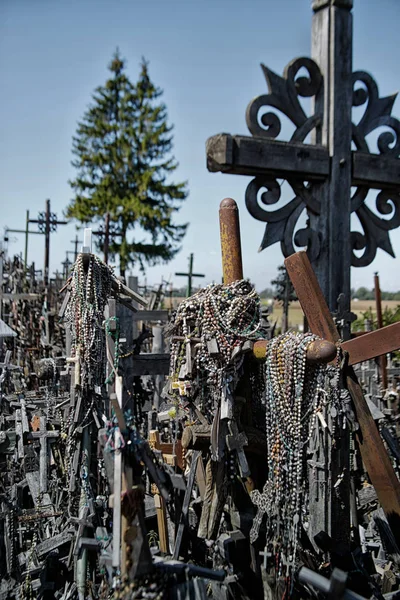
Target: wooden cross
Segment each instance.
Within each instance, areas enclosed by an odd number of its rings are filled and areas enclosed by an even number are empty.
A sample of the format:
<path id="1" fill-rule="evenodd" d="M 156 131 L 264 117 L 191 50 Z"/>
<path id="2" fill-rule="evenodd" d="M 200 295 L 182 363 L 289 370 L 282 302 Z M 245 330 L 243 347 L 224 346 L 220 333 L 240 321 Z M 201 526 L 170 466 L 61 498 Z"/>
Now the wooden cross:
<path id="1" fill-rule="evenodd" d="M 76 262 L 78 254 L 78 245 L 84 242 L 81 239 L 80 241 L 77 233 L 74 240 L 72 240 L 71 243 L 74 244 L 74 253 L 73 251 L 74 257 L 74 262 Z"/>
<path id="2" fill-rule="evenodd" d="M 48 466 L 48 442 L 59 437 L 59 431 L 51 430 L 47 430 L 46 423 L 46 416 L 40 416 L 40 430 L 35 432 L 31 432 L 29 436 L 32 439 L 40 439 L 40 450 L 39 473 L 39 489 L 41 493 L 47 492 Z"/>
<path id="3" fill-rule="evenodd" d="M 100 225 L 99 230 L 92 233 L 100 237 L 100 245 L 103 246 L 104 262 L 108 265 L 110 240 L 115 237 L 122 236 L 122 232 L 114 228 L 110 227 L 110 213 L 107 212 L 105 216 L 104 226 Z"/>
<path id="4" fill-rule="evenodd" d="M 7 350 L 5 354 L 4 362 L 0 363 L 0 367 L 3 369 L 16 370 L 22 370 L 22 367 L 17 366 L 10 363 L 12 351 L 11 350 Z"/>
<path id="5" fill-rule="evenodd" d="M 183 273 L 179 272 L 174 274 L 177 276 L 184 276 L 188 278 L 187 295 L 189 298 L 192 294 L 192 281 L 193 277 L 205 277 L 205 275 L 203 274 L 199 274 L 193 273 L 193 253 L 191 253 L 189 259 L 189 269 L 188 273 Z"/>
<path id="6" fill-rule="evenodd" d="M 289 63 L 282 77 L 262 65 L 269 92 L 254 99 L 247 108 L 246 121 L 252 137 L 221 134 L 211 137 L 207 142 L 207 166 L 210 171 L 255 177 L 247 187 L 245 198 L 247 209 L 254 218 L 267 223 L 260 250 L 280 241 L 285 257 L 295 252 L 295 246 L 308 248 L 308 252 L 330 310 L 335 310 L 339 294 L 344 293 L 347 311 L 350 307 L 350 266 L 366 266 L 372 262 L 379 247 L 394 257 L 388 231 L 399 226 L 398 192 L 400 183 L 399 145 L 389 147 L 397 137 L 395 133 L 381 134 L 377 143 L 379 154 L 370 153 L 366 136 L 383 125 L 396 132 L 400 124 L 391 114 L 396 95 L 380 99 L 377 85 L 369 74 L 362 71 L 352 72 L 352 14 L 353 0 L 313 0 L 312 58 L 298 58 Z M 277 141 L 282 122 L 276 112 L 266 112 L 271 107 L 287 116 L 296 128 L 289 142 Z M 380 214 L 389 214 L 389 200 L 393 199 L 394 208 L 390 219 L 386 220 L 372 212 L 365 202 L 370 188 L 380 190 L 375 207 Z M 294 198 L 278 210 L 267 210 L 280 199 L 281 189 L 280 179 L 285 179 L 293 190 Z M 364 233 L 350 232 L 350 214 L 357 213 Z M 312 102 L 311 116 L 306 116 L 298 97 L 310 97 Z M 364 107 L 363 117 L 356 123 L 352 123 L 352 106 Z M 309 220 L 306 227 L 295 232 L 296 224 L 305 209 Z M 356 256 L 352 250 L 363 250 L 362 256 Z M 310 134 L 312 143 L 304 143 Z M 300 71 L 306 71 L 306 76 L 298 76 Z M 357 149 L 352 151 L 352 142 Z"/>
<path id="7" fill-rule="evenodd" d="M 359 425 L 358 440 L 361 455 L 369 476 L 398 543 L 400 542 L 400 483 L 396 475 L 377 428 L 352 368 L 346 370 L 346 383 L 352 398 L 356 412 L 357 421 Z M 286 267 L 305 315 L 308 321 L 310 329 L 313 333 L 327 340 L 335 343 L 339 341 L 339 335 L 309 260 L 305 252 L 298 252 L 285 260 Z M 378 338 L 381 344 L 385 336 L 390 344 L 393 325 L 345 342 L 341 347 L 349 353 L 349 363 L 353 364 L 371 358 L 371 350 L 368 340 Z M 400 336 L 400 322 L 396 327 L 397 336 Z M 336 481 L 338 474 L 332 473 L 332 481 Z M 340 465 L 332 465 L 339 470 L 344 468 Z M 365 351 L 363 356 L 362 349 L 366 339 Z"/>
<path id="8" fill-rule="evenodd" d="M 242 477 L 246 477 L 250 476 L 250 472 L 246 457 L 243 449 L 248 443 L 247 437 L 244 432 L 239 433 L 237 425 L 235 421 L 231 420 L 228 426 L 231 434 L 226 436 L 226 445 L 230 451 L 236 450 L 238 458 L 240 472 Z"/>
<path id="9" fill-rule="evenodd" d="M 34 223 L 38 224 L 39 231 L 45 235 L 45 248 L 44 271 L 44 283 L 47 287 L 49 280 L 49 268 L 50 246 L 50 233 L 56 231 L 58 225 L 64 225 L 68 223 L 67 221 L 59 221 L 56 214 L 52 213 L 50 209 L 50 200 L 46 199 L 46 208 L 45 212 L 39 213 L 38 219 L 29 219 L 29 223 Z"/>

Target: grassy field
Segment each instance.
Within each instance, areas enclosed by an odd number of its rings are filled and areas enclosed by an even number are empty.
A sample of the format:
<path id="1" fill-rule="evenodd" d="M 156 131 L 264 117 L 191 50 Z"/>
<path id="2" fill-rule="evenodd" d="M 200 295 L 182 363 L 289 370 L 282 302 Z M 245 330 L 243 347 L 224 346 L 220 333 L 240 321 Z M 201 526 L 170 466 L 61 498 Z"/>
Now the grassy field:
<path id="1" fill-rule="evenodd" d="M 290 305 L 289 312 L 289 327 L 296 327 L 303 324 L 303 314 L 299 302 L 294 302 Z M 351 303 L 351 310 L 359 317 L 361 317 L 363 312 L 367 311 L 370 307 L 375 314 L 376 311 L 374 300 L 367 300 L 365 301 L 356 301 Z M 277 326 L 279 327 L 281 323 L 282 313 L 282 308 L 276 301 L 273 305 L 273 311 L 269 317 L 269 321 L 273 323 L 277 322 Z M 392 309 L 397 307 L 400 303 L 399 301 L 382 301 L 382 310 L 384 310 L 386 306 Z M 269 304 L 268 301 L 263 301 L 263 304 Z"/>
<path id="2" fill-rule="evenodd" d="M 289 327 L 297 327 L 303 325 L 303 313 L 299 302 L 294 302 L 290 304 L 289 313 Z M 370 307 L 376 314 L 375 304 L 375 300 L 368 300 L 364 301 L 351 302 L 351 310 L 359 317 L 361 317 L 363 312 L 367 311 Z M 269 317 L 270 324 L 277 322 L 277 327 L 279 328 L 281 324 L 282 314 L 282 308 L 277 302 L 273 302 L 273 310 Z M 387 307 L 391 309 L 396 308 L 400 303 L 399 301 L 382 301 L 382 311 Z M 184 298 L 177 298 L 172 298 L 173 307 L 176 308 L 178 305 Z M 165 297 L 163 305 L 165 309 L 170 309 L 170 299 Z M 271 301 L 262 300 L 262 304 L 269 305 Z"/>

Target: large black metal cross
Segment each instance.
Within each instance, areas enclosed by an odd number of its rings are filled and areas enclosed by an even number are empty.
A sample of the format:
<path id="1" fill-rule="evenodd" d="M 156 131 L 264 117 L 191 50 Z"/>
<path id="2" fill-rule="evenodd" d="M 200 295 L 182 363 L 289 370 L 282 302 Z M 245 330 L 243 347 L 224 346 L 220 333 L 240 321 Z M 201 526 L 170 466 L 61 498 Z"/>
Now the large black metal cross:
<path id="1" fill-rule="evenodd" d="M 298 58 L 289 63 L 282 77 L 261 65 L 270 92 L 253 99 L 247 108 L 246 121 L 252 137 L 222 134 L 211 137 L 207 142 L 207 166 L 210 171 L 255 176 L 246 189 L 246 205 L 252 217 L 267 223 L 260 250 L 280 241 L 285 258 L 295 252 L 295 246 L 306 248 L 331 312 L 336 309 L 339 294 L 344 292 L 347 311 L 350 307 L 350 267 L 370 265 L 379 247 L 394 257 L 388 231 L 400 226 L 400 122 L 390 115 L 396 95 L 380 98 L 375 80 L 365 71 L 352 72 L 352 14 L 353 0 L 313 0 L 312 58 Z M 276 141 L 282 127 L 276 112 L 267 112 L 270 107 L 282 112 L 296 127 L 289 142 Z M 280 178 L 287 180 L 294 193 L 294 198 L 284 206 L 275 210 L 267 210 L 281 198 Z M 370 153 L 368 135 L 385 125 L 386 131 L 377 136 L 378 154 Z M 370 189 L 379 191 L 376 198 L 376 211 L 387 218 L 380 218 L 364 203 Z M 357 215 L 364 233 L 351 232 L 350 218 L 354 211 Z M 309 97 L 312 101 L 311 116 L 306 116 L 298 97 Z M 352 122 L 352 107 L 361 107 L 365 108 L 362 117 L 357 124 Z M 295 231 L 297 221 L 305 209 L 308 215 L 307 227 Z"/>

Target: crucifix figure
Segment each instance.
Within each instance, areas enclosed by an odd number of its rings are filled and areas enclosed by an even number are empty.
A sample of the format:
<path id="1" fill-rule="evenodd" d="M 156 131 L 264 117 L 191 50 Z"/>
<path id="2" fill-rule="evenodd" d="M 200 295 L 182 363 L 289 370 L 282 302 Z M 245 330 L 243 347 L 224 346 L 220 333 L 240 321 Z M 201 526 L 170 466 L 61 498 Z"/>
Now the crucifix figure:
<path id="1" fill-rule="evenodd" d="M 380 98 L 376 81 L 364 71 L 352 72 L 352 14 L 353 0 L 313 0 L 312 58 L 297 58 L 289 63 L 282 77 L 262 65 L 269 92 L 254 99 L 247 107 L 246 120 L 252 137 L 219 134 L 207 140 L 207 162 L 209 170 L 255 177 L 247 187 L 245 198 L 247 209 L 254 218 L 267 223 L 260 251 L 279 241 L 285 258 L 295 252 L 295 246 L 306 248 L 331 312 L 337 309 L 337 300 L 340 293 L 344 293 L 346 313 L 350 308 L 350 266 L 368 266 L 374 259 L 378 248 L 394 256 L 388 232 L 400 225 L 400 162 L 400 122 L 391 115 L 396 95 Z M 282 127 L 277 112 L 267 112 L 270 107 L 284 114 L 296 127 L 290 141 L 276 141 Z M 286 179 L 295 196 L 284 206 L 275 210 L 267 210 L 281 198 L 281 188 L 278 179 Z M 367 136 L 383 125 L 390 129 L 377 137 L 377 153 L 371 153 Z M 377 190 L 376 211 L 389 218 L 382 219 L 366 205 L 369 190 Z M 306 116 L 298 97 L 311 98 L 311 116 Z M 351 232 L 350 218 L 354 212 L 364 232 Z M 364 108 L 363 116 L 357 124 L 352 121 L 352 106 Z M 305 210 L 308 216 L 307 225 L 295 232 L 297 221 Z"/>
<path id="2" fill-rule="evenodd" d="M 205 275 L 203 274 L 199 274 L 193 273 L 193 253 L 191 253 L 189 259 L 189 269 L 188 273 L 184 273 L 180 272 L 174 274 L 177 276 L 183 276 L 188 278 L 187 295 L 189 298 L 192 294 L 192 281 L 193 277 L 205 277 Z"/>

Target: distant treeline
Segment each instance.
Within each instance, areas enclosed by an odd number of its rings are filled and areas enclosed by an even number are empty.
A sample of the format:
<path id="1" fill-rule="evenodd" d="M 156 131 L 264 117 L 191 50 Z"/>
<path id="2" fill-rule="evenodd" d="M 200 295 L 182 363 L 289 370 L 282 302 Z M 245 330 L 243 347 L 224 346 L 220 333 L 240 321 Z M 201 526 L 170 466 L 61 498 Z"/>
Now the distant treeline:
<path id="1" fill-rule="evenodd" d="M 359 287 L 361 288 L 351 290 L 351 298 L 361 300 L 374 300 L 375 298 L 374 290 L 372 289 L 370 290 L 365 287 Z M 381 291 L 381 296 L 382 300 L 391 300 L 400 301 L 400 291 L 394 292 L 389 292 Z M 260 294 L 261 299 L 270 299 L 274 298 L 275 294 L 273 288 L 265 288 Z"/>
<path id="2" fill-rule="evenodd" d="M 361 287 L 357 289 L 351 289 L 351 298 L 361 300 L 375 300 L 375 294 L 373 289 L 370 290 L 365 287 Z M 400 301 L 400 291 L 394 292 L 389 292 L 381 291 L 381 296 L 382 300 L 391 300 Z"/>

